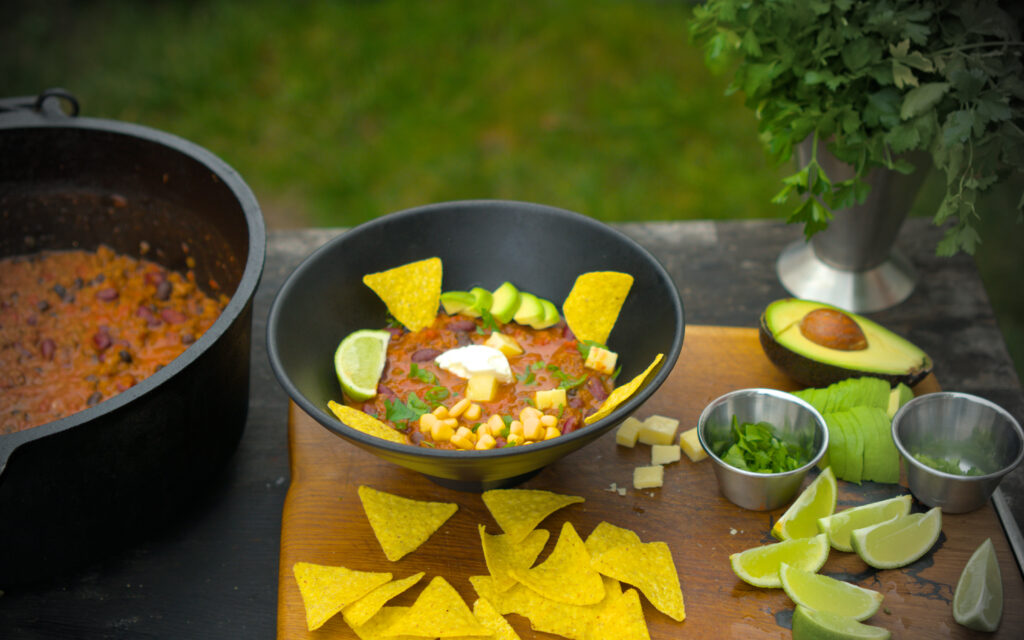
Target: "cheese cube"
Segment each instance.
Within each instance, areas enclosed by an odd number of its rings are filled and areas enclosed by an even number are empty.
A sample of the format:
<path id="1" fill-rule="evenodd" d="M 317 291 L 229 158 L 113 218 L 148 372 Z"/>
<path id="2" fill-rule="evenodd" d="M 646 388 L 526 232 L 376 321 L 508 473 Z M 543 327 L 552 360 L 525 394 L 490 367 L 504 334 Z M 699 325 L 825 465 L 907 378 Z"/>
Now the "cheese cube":
<path id="1" fill-rule="evenodd" d="M 659 444 L 665 445 L 670 444 L 675 440 L 675 433 L 679 423 L 678 420 L 657 415 L 651 415 L 643 423 L 638 434 L 638 438 L 639 442 L 650 445 Z"/>
<path id="2" fill-rule="evenodd" d="M 637 441 L 639 431 L 643 423 L 634 417 L 630 416 L 625 419 L 617 429 L 615 438 L 617 444 L 631 448 L 634 447 Z"/>
<path id="3" fill-rule="evenodd" d="M 537 409 L 543 410 L 567 405 L 566 394 L 566 389 L 560 389 L 540 390 L 536 391 L 534 401 Z"/>
<path id="4" fill-rule="evenodd" d="M 617 361 L 617 353 L 604 349 L 600 347 L 592 346 L 589 350 L 584 366 L 591 369 L 610 375 L 614 372 Z"/>
<path id="5" fill-rule="evenodd" d="M 474 374 L 468 381 L 466 392 L 466 397 L 475 402 L 489 402 L 494 399 L 497 389 L 497 378 L 492 374 Z"/>
<path id="6" fill-rule="evenodd" d="M 686 454 L 689 459 L 693 462 L 697 462 L 707 457 L 707 454 L 700 444 L 697 430 L 697 426 L 680 434 L 679 441 L 679 445 Z"/>
<path id="7" fill-rule="evenodd" d="M 651 450 L 651 461 L 653 465 L 663 465 L 681 460 L 681 450 L 679 446 L 674 443 L 669 445 L 652 445 Z"/>
<path id="8" fill-rule="evenodd" d="M 488 339 L 484 343 L 485 345 L 501 351 L 507 357 L 523 354 L 523 349 L 514 338 L 499 332 L 492 332 Z"/>
<path id="9" fill-rule="evenodd" d="M 636 467 L 634 470 L 633 482 L 634 488 L 641 489 L 661 487 L 663 483 L 664 467 L 660 465 L 653 465 L 649 466 Z"/>

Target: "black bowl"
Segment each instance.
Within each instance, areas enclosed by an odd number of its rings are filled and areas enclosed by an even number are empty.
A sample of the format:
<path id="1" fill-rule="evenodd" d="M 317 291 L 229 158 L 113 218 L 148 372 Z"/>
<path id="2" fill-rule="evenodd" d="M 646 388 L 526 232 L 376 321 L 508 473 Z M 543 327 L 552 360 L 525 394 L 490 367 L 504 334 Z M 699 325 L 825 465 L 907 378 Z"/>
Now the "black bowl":
<path id="1" fill-rule="evenodd" d="M 383 216 L 335 237 L 304 260 L 285 282 L 271 306 L 267 331 L 269 358 L 277 378 L 293 401 L 327 429 L 388 461 L 423 473 L 445 487 L 476 491 L 518 484 L 549 464 L 595 440 L 637 409 L 665 381 L 678 357 L 684 334 L 683 308 L 676 287 L 665 269 L 644 248 L 611 227 L 579 214 L 542 205 L 507 201 L 462 201 L 423 206 Z M 333 368 L 332 356 L 340 340 L 355 329 L 384 327 L 387 307 L 362 281 L 362 275 L 437 255 L 443 262 L 443 290 L 466 290 L 478 285 L 492 290 L 505 280 L 561 306 L 578 275 L 591 271 L 613 270 L 631 274 L 636 279 L 607 343 L 619 353 L 620 383 L 640 374 L 661 352 L 665 358 L 641 388 L 605 418 L 566 435 L 540 443 L 488 451 L 438 450 L 388 442 L 362 433 L 338 421 L 327 409 L 328 400 L 341 400 L 341 392 Z"/>

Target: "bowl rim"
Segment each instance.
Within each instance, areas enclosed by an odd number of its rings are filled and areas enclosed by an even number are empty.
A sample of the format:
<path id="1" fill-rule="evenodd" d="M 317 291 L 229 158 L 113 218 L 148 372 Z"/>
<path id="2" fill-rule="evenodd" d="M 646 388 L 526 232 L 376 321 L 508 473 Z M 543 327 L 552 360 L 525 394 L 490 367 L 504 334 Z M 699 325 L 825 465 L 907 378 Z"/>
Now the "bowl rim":
<path id="1" fill-rule="evenodd" d="M 204 166 L 221 181 L 237 201 L 246 225 L 247 255 L 237 287 L 215 322 L 191 345 L 170 363 L 130 388 L 97 404 L 57 420 L 0 436 L 0 473 L 4 469 L 8 457 L 22 444 L 65 431 L 121 410 L 141 397 L 154 392 L 167 381 L 189 367 L 218 341 L 238 319 L 253 300 L 264 269 L 266 253 L 266 226 L 255 194 L 237 171 L 225 161 L 207 149 L 182 137 L 151 127 L 117 120 L 20 111 L 0 113 L 0 131 L 65 129 L 97 132 L 135 138 L 176 152 Z"/>
<path id="2" fill-rule="evenodd" d="M 677 361 L 682 347 L 685 330 L 685 317 L 678 288 L 664 266 L 647 249 L 611 225 L 576 212 L 544 204 L 504 199 L 473 199 L 437 202 L 417 206 L 382 215 L 339 233 L 305 257 L 286 278 L 271 303 L 266 329 L 267 351 L 273 372 L 289 397 L 304 411 L 327 429 L 342 437 L 373 449 L 381 449 L 398 456 L 442 460 L 494 460 L 516 456 L 528 452 L 567 447 L 576 440 L 586 440 L 612 427 L 634 411 L 654 393 L 668 377 Z M 564 435 L 525 447 L 511 447 L 481 451 L 435 449 L 393 442 L 372 436 L 349 426 L 313 403 L 301 393 L 285 371 L 275 339 L 281 322 L 282 302 L 286 292 L 317 260 L 353 234 L 370 230 L 378 226 L 392 223 L 395 219 L 428 215 L 435 210 L 452 208 L 472 210 L 480 207 L 513 208 L 566 218 L 616 236 L 646 258 L 662 280 L 672 285 L 668 299 L 673 312 L 674 330 L 672 343 L 646 383 L 604 418 Z"/>
<path id="3" fill-rule="evenodd" d="M 828 450 L 829 442 L 829 433 L 827 425 L 823 417 L 812 405 L 800 398 L 790 393 L 776 389 L 760 387 L 753 387 L 733 390 L 721 395 L 708 403 L 702 411 L 698 420 L 697 431 L 698 439 L 702 447 L 709 457 L 719 466 L 746 477 L 767 479 L 776 478 L 786 478 L 806 473 L 817 464 Z M 753 395 L 769 396 L 795 404 L 809 411 L 823 435 L 822 446 L 810 460 L 799 468 L 788 471 L 776 473 L 755 472 L 734 467 L 723 460 L 713 452 L 704 435 L 706 425 L 712 410 L 732 397 L 740 395 Z"/>
<path id="4" fill-rule="evenodd" d="M 980 396 L 964 392 L 950 391 L 937 391 L 914 397 L 902 406 L 893 416 L 891 427 L 892 438 L 902 458 L 914 469 L 941 478 L 966 483 L 975 483 L 1000 478 L 1016 468 L 1024 459 L 1024 429 L 1010 412 L 994 402 Z M 1018 454 L 1012 462 L 991 473 L 973 476 L 953 474 L 936 469 L 917 460 L 907 449 L 900 438 L 898 429 L 901 421 L 908 412 L 907 409 L 945 399 L 960 399 L 987 407 L 1007 419 L 1012 430 L 1017 436 L 1020 446 Z"/>

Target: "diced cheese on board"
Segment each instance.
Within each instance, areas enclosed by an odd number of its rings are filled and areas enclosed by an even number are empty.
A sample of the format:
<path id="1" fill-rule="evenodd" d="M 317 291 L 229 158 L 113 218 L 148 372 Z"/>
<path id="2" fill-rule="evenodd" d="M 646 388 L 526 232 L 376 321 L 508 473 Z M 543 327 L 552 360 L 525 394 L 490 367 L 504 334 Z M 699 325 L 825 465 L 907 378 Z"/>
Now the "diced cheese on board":
<path id="1" fill-rule="evenodd" d="M 706 458 L 707 454 L 700 444 L 698 435 L 697 426 L 680 434 L 679 440 L 679 444 L 682 450 L 692 462 L 697 462 Z"/>
<path id="2" fill-rule="evenodd" d="M 678 427 L 679 421 L 675 419 L 657 415 L 652 415 L 647 418 L 640 429 L 638 436 L 638 441 L 642 443 L 652 445 L 659 444 L 664 445 L 671 444 L 675 439 L 675 434 Z"/>
<path id="3" fill-rule="evenodd" d="M 681 460 L 681 450 L 679 446 L 675 444 L 668 445 L 652 445 L 651 450 L 651 459 L 652 465 L 663 465 Z"/>
<path id="4" fill-rule="evenodd" d="M 617 429 L 615 438 L 617 444 L 631 448 L 635 446 L 638 437 L 639 431 L 643 424 L 640 420 L 630 416 L 625 419 Z"/>
<path id="5" fill-rule="evenodd" d="M 634 470 L 633 484 L 635 489 L 641 489 L 661 487 L 663 485 L 664 467 L 660 465 L 645 466 L 637 467 Z"/>

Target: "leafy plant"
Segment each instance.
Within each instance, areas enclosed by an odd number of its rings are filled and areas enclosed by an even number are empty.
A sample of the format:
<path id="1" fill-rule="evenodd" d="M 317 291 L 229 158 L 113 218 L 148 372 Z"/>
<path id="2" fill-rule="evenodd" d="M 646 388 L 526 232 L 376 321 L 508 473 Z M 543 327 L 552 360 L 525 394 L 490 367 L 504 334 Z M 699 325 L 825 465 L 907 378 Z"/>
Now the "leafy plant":
<path id="1" fill-rule="evenodd" d="M 828 226 L 831 211 L 864 202 L 869 189 L 863 178 L 871 168 L 884 167 L 909 174 L 914 168 L 905 156 L 912 151 L 927 151 L 946 179 L 945 195 L 933 218 L 936 225 L 949 224 L 937 254 L 973 253 L 980 240 L 974 226 L 980 215 L 976 205 L 979 194 L 1015 173 L 1024 173 L 1024 46 L 1015 20 L 993 0 L 710 0 L 695 10 L 690 35 L 704 45 L 706 61 L 715 70 L 734 69 L 728 92 L 743 92 L 747 106 L 757 111 L 761 141 L 768 153 L 780 163 L 791 159 L 794 147 L 809 137 L 816 153 L 819 139 L 839 159 L 853 166 L 855 173 L 849 180 L 830 180 L 814 154 L 797 172 L 785 178 L 773 202 L 784 203 L 794 194 L 806 196 L 787 221 L 803 223 L 807 238 Z M 1024 193 L 1017 205 L 1018 223 L 1024 216 Z"/>

